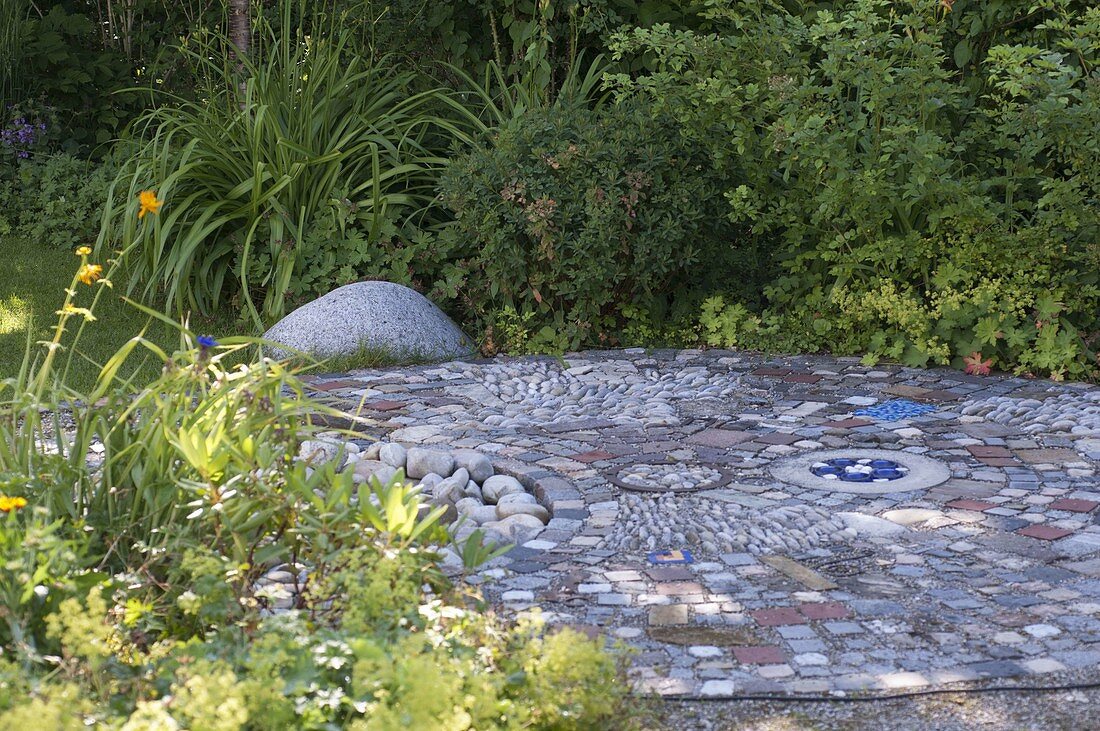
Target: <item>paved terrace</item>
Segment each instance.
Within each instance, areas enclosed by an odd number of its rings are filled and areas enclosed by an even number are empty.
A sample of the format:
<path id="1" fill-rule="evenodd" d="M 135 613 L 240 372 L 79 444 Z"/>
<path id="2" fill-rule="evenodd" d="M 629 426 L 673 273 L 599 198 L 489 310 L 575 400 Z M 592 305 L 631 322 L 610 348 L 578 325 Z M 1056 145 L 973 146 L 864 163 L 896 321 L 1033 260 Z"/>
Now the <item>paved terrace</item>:
<path id="1" fill-rule="evenodd" d="M 633 670 L 641 688 L 663 694 L 724 695 L 747 692 L 822 693 L 931 687 L 954 682 L 1086 670 L 1100 666 L 1100 488 L 1095 473 L 1100 454 L 1100 389 L 1086 385 L 861 364 L 856 358 L 769 357 L 726 351 L 653 351 L 631 350 L 549 357 L 505 358 L 317 377 L 310 384 L 324 399 L 370 419 L 364 434 L 412 445 L 473 448 L 490 456 L 498 471 L 515 475 L 552 511 L 551 524 L 475 577 L 490 600 L 510 613 L 538 607 L 551 619 L 634 646 Z M 871 480 L 846 473 L 865 470 L 858 460 L 883 459 Z"/>

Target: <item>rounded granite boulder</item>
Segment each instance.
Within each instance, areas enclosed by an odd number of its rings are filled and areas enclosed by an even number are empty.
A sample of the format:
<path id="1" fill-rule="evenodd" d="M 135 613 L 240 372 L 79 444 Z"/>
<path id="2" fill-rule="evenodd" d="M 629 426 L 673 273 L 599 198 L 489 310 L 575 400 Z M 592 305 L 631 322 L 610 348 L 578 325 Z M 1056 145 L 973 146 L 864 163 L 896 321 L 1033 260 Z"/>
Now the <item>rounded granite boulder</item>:
<path id="1" fill-rule="evenodd" d="M 367 351 L 382 352 L 395 361 L 441 361 L 474 353 L 473 343 L 450 318 L 424 296 L 407 287 L 386 281 L 369 281 L 345 285 L 293 311 L 265 333 L 264 339 L 285 347 L 267 346 L 267 355 L 279 359 L 289 357 L 297 351 L 319 358 L 351 356 Z"/>

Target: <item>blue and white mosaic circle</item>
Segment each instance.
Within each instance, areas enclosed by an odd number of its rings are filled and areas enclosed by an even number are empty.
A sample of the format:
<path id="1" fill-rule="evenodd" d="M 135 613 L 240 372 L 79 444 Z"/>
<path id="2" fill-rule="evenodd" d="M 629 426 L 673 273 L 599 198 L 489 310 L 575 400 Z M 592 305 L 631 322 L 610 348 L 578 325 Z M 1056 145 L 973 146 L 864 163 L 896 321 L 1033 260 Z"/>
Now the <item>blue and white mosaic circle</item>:
<path id="1" fill-rule="evenodd" d="M 812 463 L 809 470 L 818 477 L 829 480 L 840 480 L 846 482 L 886 482 L 903 478 L 909 473 L 908 468 L 895 461 L 887 459 L 857 458 L 840 457 Z"/>

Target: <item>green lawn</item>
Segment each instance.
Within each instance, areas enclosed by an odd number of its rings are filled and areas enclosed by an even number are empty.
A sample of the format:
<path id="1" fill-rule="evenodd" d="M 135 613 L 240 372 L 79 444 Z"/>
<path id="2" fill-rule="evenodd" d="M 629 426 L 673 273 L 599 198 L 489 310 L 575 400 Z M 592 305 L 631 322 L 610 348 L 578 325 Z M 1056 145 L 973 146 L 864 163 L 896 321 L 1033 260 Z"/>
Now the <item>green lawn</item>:
<path id="1" fill-rule="evenodd" d="M 65 292 L 80 261 L 71 251 L 45 248 L 18 239 L 0 238 L 3 265 L 0 269 L 0 379 L 17 375 L 24 357 L 29 327 L 34 340 L 49 340 L 57 319 L 55 313 L 63 303 Z M 124 289 L 119 282 L 114 289 L 104 292 L 95 310 L 96 321 L 86 324 L 71 362 L 68 385 L 83 390 L 94 383 L 100 365 L 128 340 L 146 327 L 146 337 L 169 351 L 178 345 L 179 335 L 173 328 L 144 314 L 121 300 Z M 245 328 L 231 314 L 220 318 L 192 320 L 191 327 L 197 333 L 222 337 L 243 332 Z M 80 284 L 76 306 L 89 306 L 94 289 Z M 141 366 L 135 360 L 134 367 L 144 367 L 151 376 L 161 367 L 150 358 Z M 64 342 L 68 344 L 79 323 L 79 318 L 72 318 L 69 325 L 70 333 Z M 42 346 L 33 346 L 39 353 Z"/>

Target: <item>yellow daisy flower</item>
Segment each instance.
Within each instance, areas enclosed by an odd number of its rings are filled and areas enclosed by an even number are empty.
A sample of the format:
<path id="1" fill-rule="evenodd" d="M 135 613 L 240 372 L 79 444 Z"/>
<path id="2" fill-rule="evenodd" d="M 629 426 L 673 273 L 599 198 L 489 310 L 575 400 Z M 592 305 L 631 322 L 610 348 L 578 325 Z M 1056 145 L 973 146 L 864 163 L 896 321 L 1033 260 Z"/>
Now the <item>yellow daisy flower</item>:
<path id="1" fill-rule="evenodd" d="M 81 257 L 90 255 L 92 253 L 92 249 L 87 246 L 82 246 L 77 248 L 75 252 L 76 255 Z"/>

